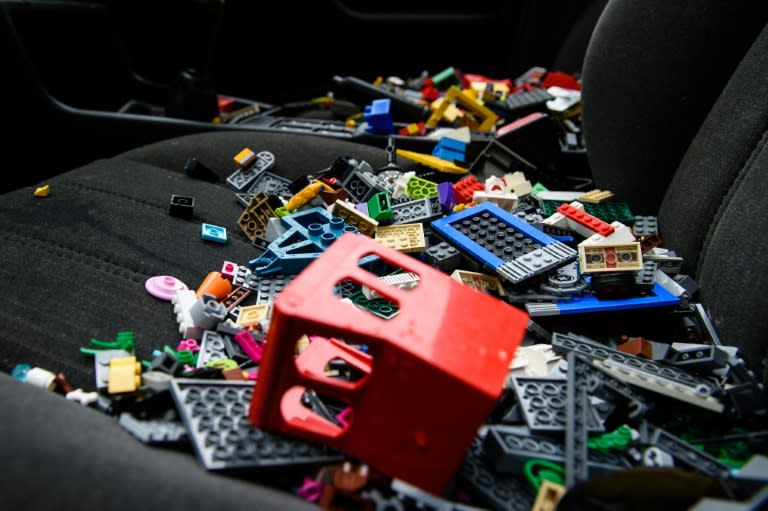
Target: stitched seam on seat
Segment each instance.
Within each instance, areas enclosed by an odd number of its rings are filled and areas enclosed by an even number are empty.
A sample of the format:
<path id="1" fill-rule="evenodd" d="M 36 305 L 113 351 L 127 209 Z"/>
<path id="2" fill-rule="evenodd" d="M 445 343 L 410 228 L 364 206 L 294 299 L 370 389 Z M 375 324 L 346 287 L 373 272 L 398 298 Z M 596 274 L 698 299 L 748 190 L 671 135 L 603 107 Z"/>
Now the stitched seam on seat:
<path id="1" fill-rule="evenodd" d="M 39 251 L 44 251 L 54 256 L 80 263 L 88 266 L 94 269 L 135 282 L 143 283 L 149 275 L 149 274 L 136 269 L 126 267 L 124 263 L 115 263 L 100 255 L 83 251 L 74 247 L 61 245 L 62 244 L 51 245 L 50 243 L 31 236 L 25 233 L 7 231 L 2 236 L 2 240 L 30 246 L 28 245 L 36 245 L 30 248 Z M 93 261 L 109 265 L 112 269 L 102 266 L 94 266 Z M 130 273 L 136 277 L 129 277 L 119 272 Z M 87 261 L 89 258 L 91 262 Z"/>
<path id="2" fill-rule="evenodd" d="M 15 340 L 15 338 L 11 336 L 5 336 L 2 342 L 9 342 L 18 346 L 22 346 L 26 351 L 38 354 L 45 357 L 52 358 L 51 352 L 43 348 L 38 348 L 36 342 L 30 342 L 29 338 Z M 71 372 L 75 372 L 86 375 L 91 374 L 91 371 L 82 367 L 74 362 L 71 362 L 64 357 L 60 357 L 56 359 L 57 361 L 57 365 L 60 366 L 65 366 L 71 370 Z M 0 315 L 4 315 L 1 311 Z"/>
<path id="3" fill-rule="evenodd" d="M 729 188 L 723 195 L 703 240 L 701 248 L 698 253 L 696 275 L 701 275 L 702 268 L 704 263 L 705 255 L 721 219 L 730 203 L 737 190 L 746 176 L 751 170 L 759 154 L 763 152 L 768 141 L 768 129 L 767 127 L 762 136 L 756 143 L 748 158 L 745 161 Z"/>
<path id="4" fill-rule="evenodd" d="M 117 192 L 113 190 L 96 187 L 90 184 L 87 184 L 73 180 L 69 180 L 57 184 L 57 186 L 61 186 L 101 193 L 120 198 L 151 209 L 161 211 L 167 211 L 167 208 L 161 207 L 154 203 L 136 198 L 130 195 Z"/>
<path id="5" fill-rule="evenodd" d="M 87 184 L 72 180 L 58 184 L 75 188 L 105 194 L 131 202 L 162 213 L 164 216 L 168 214 L 168 208 L 160 206 L 154 203 L 136 198 L 130 195 L 124 194 L 108 189 L 104 189 Z M 228 241 L 238 242 L 251 247 L 250 241 L 245 241 L 237 237 L 228 236 Z M 196 215 L 194 223 L 218 223 L 213 221 L 202 218 Z"/>

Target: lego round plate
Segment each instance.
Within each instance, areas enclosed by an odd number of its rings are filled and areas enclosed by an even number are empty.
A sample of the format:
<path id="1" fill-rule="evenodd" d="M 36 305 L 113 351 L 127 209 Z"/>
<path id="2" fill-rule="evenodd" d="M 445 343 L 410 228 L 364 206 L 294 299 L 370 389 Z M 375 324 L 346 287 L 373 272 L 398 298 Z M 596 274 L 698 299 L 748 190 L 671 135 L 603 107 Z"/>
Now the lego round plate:
<path id="1" fill-rule="evenodd" d="M 177 291 L 188 289 L 187 285 L 174 277 L 170 276 L 155 276 L 148 279 L 145 283 L 145 288 L 149 294 L 159 299 L 169 301 L 174 297 Z"/>

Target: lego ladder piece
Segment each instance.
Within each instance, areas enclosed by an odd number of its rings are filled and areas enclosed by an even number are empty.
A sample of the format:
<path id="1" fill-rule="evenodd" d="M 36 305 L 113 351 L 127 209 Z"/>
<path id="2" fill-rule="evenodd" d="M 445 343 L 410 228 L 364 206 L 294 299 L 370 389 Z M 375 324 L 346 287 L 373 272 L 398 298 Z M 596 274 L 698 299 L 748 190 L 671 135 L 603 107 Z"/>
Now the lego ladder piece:
<path id="1" fill-rule="evenodd" d="M 346 233 L 277 296 L 249 417 L 259 427 L 321 442 L 359 458 L 384 473 L 434 493 L 441 493 L 451 480 L 479 426 L 484 422 L 500 395 L 510 362 L 526 328 L 528 317 L 523 311 L 470 289 L 412 257 L 387 248 L 366 237 Z M 346 304 L 333 294 L 333 287 L 347 279 L 370 289 L 399 307 L 399 314 L 387 320 Z M 346 402 L 352 409 L 352 419 L 346 427 L 336 426 L 302 405 L 300 399 L 305 389 Z M 421 281 L 415 289 L 404 290 L 384 283 L 377 276 L 360 267 L 360 260 L 372 255 L 393 266 L 418 275 Z M 343 339 L 347 344 L 367 346 L 374 362 L 366 362 L 367 356 L 338 340 L 311 346 L 294 360 L 294 345 L 305 333 L 332 339 Z M 325 364 L 338 357 L 364 374 L 354 382 L 325 376 Z M 462 402 L 462 414 L 456 414 L 456 402 Z"/>

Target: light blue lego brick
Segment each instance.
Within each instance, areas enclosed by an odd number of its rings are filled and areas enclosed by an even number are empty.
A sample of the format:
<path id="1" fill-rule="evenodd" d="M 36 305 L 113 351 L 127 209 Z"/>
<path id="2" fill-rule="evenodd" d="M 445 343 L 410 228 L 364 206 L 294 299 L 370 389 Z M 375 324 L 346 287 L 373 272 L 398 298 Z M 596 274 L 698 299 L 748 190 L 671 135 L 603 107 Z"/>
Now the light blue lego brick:
<path id="1" fill-rule="evenodd" d="M 373 116 L 386 115 L 390 115 L 391 111 L 391 99 L 379 99 L 372 101 L 371 105 L 366 107 L 366 111 L 369 115 Z"/>
<path id="2" fill-rule="evenodd" d="M 227 243 L 227 235 L 226 228 L 223 227 L 205 223 L 203 223 L 201 227 L 201 237 L 205 240 L 211 241 L 224 244 Z"/>
<path id="3" fill-rule="evenodd" d="M 556 303 L 532 303 L 526 304 L 526 308 L 531 316 L 570 315 L 617 311 L 661 307 L 673 307 L 679 305 L 680 299 L 672 294 L 659 284 L 655 284 L 653 288 L 647 295 L 622 299 L 600 299 L 590 294 L 569 300 L 563 300 Z"/>

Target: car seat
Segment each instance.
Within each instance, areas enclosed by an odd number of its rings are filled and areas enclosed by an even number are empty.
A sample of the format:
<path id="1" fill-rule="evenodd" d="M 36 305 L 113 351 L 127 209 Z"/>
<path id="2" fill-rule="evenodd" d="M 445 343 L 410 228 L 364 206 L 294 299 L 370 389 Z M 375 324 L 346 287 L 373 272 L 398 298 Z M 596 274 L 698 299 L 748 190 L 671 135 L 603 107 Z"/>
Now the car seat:
<path id="1" fill-rule="evenodd" d="M 647 215 L 658 211 L 661 234 L 685 260 L 685 271 L 699 280 L 701 297 L 723 341 L 740 347 L 747 362 L 757 370 L 765 356 L 766 324 L 766 215 L 760 213 L 768 195 L 768 101 L 768 9 L 760 3 L 684 2 L 610 0 L 602 14 L 590 42 L 583 69 L 583 119 L 589 159 L 597 188 L 608 189 Z M 200 278 L 227 259 L 245 261 L 253 257 L 251 244 L 234 236 L 226 246 L 200 242 L 200 222 L 229 225 L 241 210 L 224 181 L 214 184 L 188 178 L 181 169 L 188 157 L 197 157 L 224 178 L 233 156 L 244 147 L 274 152 L 281 173 L 289 179 L 324 168 L 342 154 L 368 161 L 375 167 L 385 164 L 385 153 L 377 148 L 312 136 L 271 133 L 216 133 L 186 136 L 146 146 L 63 173 L 50 180 L 51 194 L 45 201 L 33 197 L 31 187 L 7 193 L 0 200 L 1 272 L 3 284 L 0 312 L 0 369 L 8 372 L 19 361 L 63 371 L 75 387 L 92 388 L 93 366 L 77 350 L 91 338 L 110 339 L 120 330 L 133 330 L 138 338 L 137 356 L 147 358 L 151 349 L 172 341 L 163 337 L 176 329 L 172 315 L 144 291 L 143 283 L 149 276 L 171 274 L 195 288 Z M 0 483 L 7 508 L 46 509 L 52 507 L 174 509 L 311 509 L 315 507 L 269 487 L 280 475 L 264 474 L 247 480 L 207 473 L 189 453 L 146 447 L 129 438 L 111 418 L 0 374 L 0 395 L 5 408 L 0 427 L 0 453 L 8 466 Z M 171 193 L 196 197 L 194 220 L 188 221 L 167 215 Z"/>

